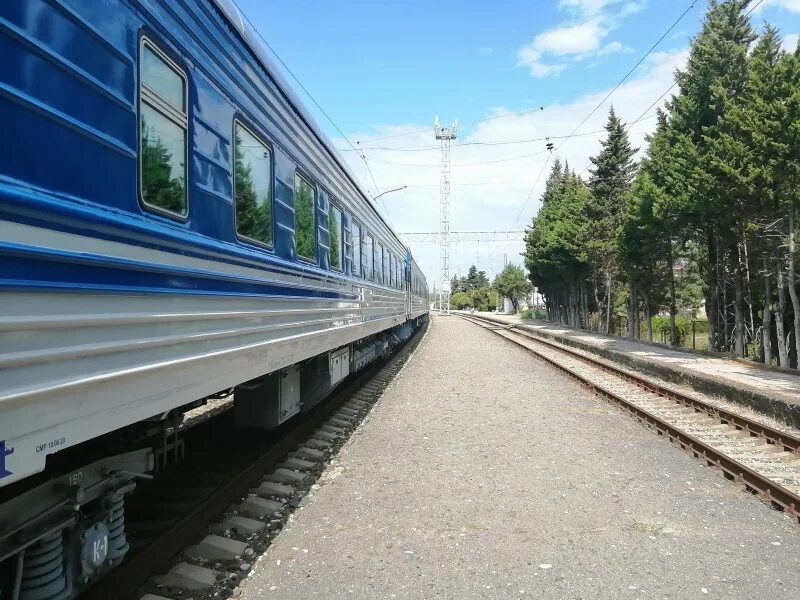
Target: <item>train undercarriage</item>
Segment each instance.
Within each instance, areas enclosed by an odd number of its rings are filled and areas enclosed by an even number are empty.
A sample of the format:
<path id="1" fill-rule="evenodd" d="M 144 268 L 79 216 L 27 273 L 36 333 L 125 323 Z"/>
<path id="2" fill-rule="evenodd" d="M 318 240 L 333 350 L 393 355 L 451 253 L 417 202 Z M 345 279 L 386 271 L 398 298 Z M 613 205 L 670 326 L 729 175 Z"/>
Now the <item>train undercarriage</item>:
<path id="1" fill-rule="evenodd" d="M 213 399 L 227 398 L 236 427 L 272 431 L 291 419 L 301 418 L 352 374 L 391 354 L 394 348 L 408 339 L 427 317 L 423 316 L 391 329 L 240 384 L 211 396 L 48 456 L 45 471 L 0 489 L 0 598 L 16 600 L 67 600 L 74 598 L 123 561 L 131 546 L 125 526 L 125 501 L 136 489 L 137 481 L 155 477 L 180 461 L 185 450 L 182 425 L 186 414 Z"/>

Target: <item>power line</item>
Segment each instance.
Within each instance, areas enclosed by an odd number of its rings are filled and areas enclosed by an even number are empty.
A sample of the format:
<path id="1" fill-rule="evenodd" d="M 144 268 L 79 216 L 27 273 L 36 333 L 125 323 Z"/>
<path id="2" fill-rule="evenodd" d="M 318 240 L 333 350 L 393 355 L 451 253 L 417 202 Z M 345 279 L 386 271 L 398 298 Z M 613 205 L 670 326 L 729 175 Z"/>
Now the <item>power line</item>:
<path id="1" fill-rule="evenodd" d="M 360 156 L 364 163 L 367 169 L 369 175 L 375 187 L 375 197 L 373 197 L 373 201 L 375 201 L 374 199 L 379 193 L 379 188 L 377 184 L 368 161 L 367 160 L 366 156 L 363 152 Z M 386 204 L 384 198 L 380 198 L 383 209 L 389 223 L 390 227 L 395 228 L 393 223 Z"/>
<path id="2" fill-rule="evenodd" d="M 511 241 L 521 241 L 524 239 L 525 231 L 450 231 L 449 235 L 452 241 L 459 242 L 486 243 L 499 243 Z M 423 243 L 438 243 L 441 237 L 441 232 L 405 232 L 397 234 L 407 242 Z"/>
<path id="3" fill-rule="evenodd" d="M 513 161 L 540 155 L 549 151 L 547 150 L 511 157 L 486 161 L 463 163 L 456 163 L 451 165 L 451 167 L 465 167 Z M 406 163 L 390 161 L 378 159 L 371 159 L 375 162 L 397 166 L 416 167 L 422 167 L 439 168 L 441 165 L 437 165 L 425 163 Z"/>
<path id="4" fill-rule="evenodd" d="M 762 4 L 764 0 L 758 0 L 758 2 L 746 13 L 745 17 L 749 17 L 752 12 Z"/>
<path id="5" fill-rule="evenodd" d="M 630 126 L 637 122 L 642 116 L 650 111 L 654 107 L 678 85 L 678 81 L 674 81 L 669 88 L 668 88 L 649 106 L 643 112 L 637 120 L 629 124 L 626 128 L 626 132 L 630 132 Z M 758 0 L 745 15 L 745 18 L 750 16 L 755 9 L 762 4 L 764 0 Z M 588 166 L 579 174 L 580 178 L 590 167 Z M 694 3 L 687 10 L 691 9 Z"/>
<path id="6" fill-rule="evenodd" d="M 637 62 L 606 95 L 587 115 L 575 128 L 571 134 L 567 138 L 562 141 L 557 150 L 559 150 L 596 112 L 622 85 L 630 76 L 635 71 L 678 24 L 694 7 L 698 0 L 692 0 L 692 2 L 647 51 Z"/>
<path id="7" fill-rule="evenodd" d="M 232 0 L 242 16 L 243 16 L 265 45 L 272 53 L 283 67 L 326 118 L 347 143 L 355 150 L 354 146 L 328 113 L 317 101 L 307 88 L 303 84 L 275 50 L 257 29 L 252 21 L 242 9 L 235 0 Z"/>
<path id="8" fill-rule="evenodd" d="M 250 26 L 287 72 L 294 80 L 335 129 L 353 150 L 358 151 L 353 144 L 324 108 L 320 104 L 289 67 L 276 51 L 263 36 L 249 17 L 241 8 L 235 0 L 232 0 L 241 15 L 246 19 Z M 377 192 L 378 188 L 366 158 L 361 154 Z M 386 212 L 387 219 L 392 223 L 387 211 Z"/>
<path id="9" fill-rule="evenodd" d="M 512 225 L 509 229 L 513 230 L 522 215 L 536 188 L 541 180 L 543 174 L 545 169 L 549 163 L 550 159 L 553 156 L 551 151 L 547 159 L 543 164 L 537 177 L 536 181 L 532 187 L 523 205 L 514 221 Z"/>
<path id="10" fill-rule="evenodd" d="M 622 85 L 630 76 L 646 59 L 653 51 L 694 7 L 698 0 L 693 0 L 689 5 L 637 62 L 604 97 L 586 116 L 560 144 L 556 150 L 557 153 L 597 111 Z M 542 175 L 550 157 L 548 157 L 548 161 L 545 162 L 534 185 L 528 195 L 521 210 L 510 229 L 513 229 L 523 212 L 540 181 Z"/>
<path id="11" fill-rule="evenodd" d="M 401 137 L 405 137 L 419 133 L 426 132 L 430 131 L 428 127 L 424 128 L 420 128 L 412 130 L 407 132 L 382 136 L 378 137 L 370 138 L 370 141 L 375 141 L 389 139 L 393 139 Z"/>
<path id="12" fill-rule="evenodd" d="M 668 94 L 678 85 L 678 81 L 674 81 L 669 88 L 658 97 L 642 114 L 643 115 L 650 111 L 654 107 Z M 762 4 L 764 0 L 758 0 L 745 15 L 745 17 L 749 17 L 755 9 Z M 635 120 L 631 125 L 636 122 Z"/>
<path id="13" fill-rule="evenodd" d="M 534 138 L 507 141 L 485 142 L 464 142 L 451 146 L 455 148 L 466 146 L 493 146 L 521 144 L 553 140 L 563 139 L 568 137 L 568 135 L 553 135 Z M 362 148 L 372 150 L 408 152 L 422 152 L 438 150 L 439 146 L 431 146 L 408 148 L 402 148 L 383 146 L 359 146 Z M 597 130 L 574 135 L 571 137 L 584 137 L 599 134 L 604 132 L 604 130 Z M 630 124 L 634 124 L 655 117 L 656 115 L 643 116 L 647 111 Z M 346 148 L 336 148 L 341 152 L 352 152 L 353 150 Z"/>

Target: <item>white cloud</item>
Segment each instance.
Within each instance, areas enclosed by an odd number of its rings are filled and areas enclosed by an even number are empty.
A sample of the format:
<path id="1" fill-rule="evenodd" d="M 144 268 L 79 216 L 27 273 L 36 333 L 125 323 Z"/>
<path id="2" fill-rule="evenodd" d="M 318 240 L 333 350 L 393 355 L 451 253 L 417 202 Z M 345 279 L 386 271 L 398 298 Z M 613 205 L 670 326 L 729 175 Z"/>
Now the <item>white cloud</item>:
<path id="1" fill-rule="evenodd" d="M 585 15 L 595 15 L 599 13 L 609 5 L 620 2 L 622 0 L 561 0 L 560 5 L 561 7 L 577 9 L 580 12 Z"/>
<path id="2" fill-rule="evenodd" d="M 533 42 L 534 47 L 539 51 L 561 56 L 587 53 L 596 50 L 600 45 L 601 39 L 609 33 L 602 27 L 598 21 L 593 21 L 567 26 L 562 26 L 537 35 Z"/>
<path id="3" fill-rule="evenodd" d="M 540 33 L 529 43 L 520 48 L 517 55 L 517 65 L 528 67 L 534 77 L 543 77 L 559 73 L 567 66 L 562 61 L 567 58 L 580 61 L 586 58 L 601 56 L 623 50 L 624 46 L 619 41 L 613 41 L 603 46 L 603 41 L 609 34 L 619 19 L 639 10 L 643 4 L 639 2 L 625 2 L 617 13 L 604 12 L 609 6 L 621 4 L 622 0 L 562 0 L 560 6 L 575 13 L 579 20 L 565 22 L 556 27 Z M 562 62 L 550 63 L 547 58 L 556 58 Z"/>
<path id="4" fill-rule="evenodd" d="M 800 13 L 800 0 L 766 0 L 759 5 L 758 5 L 754 11 L 756 14 L 762 11 L 768 7 L 772 7 L 781 8 L 787 11 L 795 13 Z"/>
<path id="5" fill-rule="evenodd" d="M 782 48 L 788 52 L 793 53 L 797 47 L 798 43 L 800 39 L 800 34 L 796 33 L 791 34 L 787 34 L 783 37 Z"/>
<path id="6" fill-rule="evenodd" d="M 466 125 L 453 145 L 451 156 L 451 231 L 506 231 L 510 229 L 529 194 L 531 198 L 514 229 L 523 230 L 537 210 L 550 164 L 544 140 L 524 144 L 458 146 L 464 142 L 491 142 L 550 137 L 558 149 L 562 142 L 555 137 L 568 134 L 608 93 L 610 86 L 567 103 L 548 105 L 542 110 L 518 112 L 499 107 L 479 123 Z M 353 133 L 349 138 L 361 142 L 375 178 L 382 191 L 407 184 L 408 189 L 387 195 L 379 200 L 380 210 L 386 207 L 396 232 L 437 231 L 439 226 L 439 149 L 433 137 L 432 124 L 409 124 L 402 126 L 381 126 L 370 132 Z M 628 122 L 637 118 L 672 84 L 674 69 L 685 65 L 687 52 L 654 53 L 637 74 L 619 88 L 610 99 L 621 118 Z M 493 275 L 502 269 L 504 253 L 509 261 L 521 264 L 522 242 L 502 244 L 453 243 L 451 250 L 451 273 L 463 275 L 472 263 Z M 558 150 L 558 155 L 580 174 L 589 164 L 588 157 L 599 152 L 602 134 L 582 135 L 603 129 L 609 111 L 607 102 L 583 126 L 578 133 Z M 412 249 L 432 285 L 438 280 L 439 267 L 438 248 L 432 244 L 413 244 Z M 655 118 L 632 125 L 629 136 L 636 147 L 644 148 L 644 136 L 655 127 Z M 363 163 L 352 151 L 343 154 L 365 186 L 374 187 Z M 439 115 L 446 124 L 456 115 Z M 543 175 L 536 188 L 531 190 L 540 171 Z M 391 150 L 369 149 L 374 146 L 395 148 Z M 337 146 L 346 147 L 344 140 L 337 140 Z M 420 151 L 400 151 L 419 148 L 428 149 Z M 505 162 L 489 162 L 514 157 Z"/>

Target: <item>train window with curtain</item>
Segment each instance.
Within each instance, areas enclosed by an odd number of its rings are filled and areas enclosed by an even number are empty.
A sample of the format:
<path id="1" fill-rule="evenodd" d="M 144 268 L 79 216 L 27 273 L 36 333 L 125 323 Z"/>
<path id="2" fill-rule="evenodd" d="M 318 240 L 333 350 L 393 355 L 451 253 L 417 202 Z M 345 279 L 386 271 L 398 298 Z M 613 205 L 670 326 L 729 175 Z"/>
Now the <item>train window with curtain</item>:
<path id="1" fill-rule="evenodd" d="M 295 225 L 297 254 L 299 258 L 309 261 L 316 262 L 315 245 L 316 240 L 315 231 L 316 227 L 315 218 L 315 191 L 313 185 L 306 179 L 299 174 L 295 174 Z"/>
<path id="2" fill-rule="evenodd" d="M 363 251 L 364 257 L 364 277 L 368 279 L 374 280 L 375 277 L 373 255 L 374 241 L 372 236 L 367 233 L 364 237 L 365 242 Z"/>
<path id="3" fill-rule="evenodd" d="M 234 125 L 234 186 L 236 231 L 241 236 L 249 240 L 269 246 L 273 245 L 272 178 L 271 154 L 268 147 L 262 143 L 248 130 L 237 121 Z"/>
<path id="4" fill-rule="evenodd" d="M 352 232 L 352 273 L 355 276 L 361 276 L 362 248 L 361 249 L 362 239 L 360 225 L 353 219 L 351 228 Z"/>
<path id="5" fill-rule="evenodd" d="M 147 40 L 143 39 L 141 44 L 140 67 L 140 106 L 139 147 L 140 190 L 143 203 L 148 207 L 183 218 L 188 215 L 187 176 L 187 140 L 188 118 L 186 91 L 187 85 L 185 74 L 166 56 Z"/>
<path id="6" fill-rule="evenodd" d="M 329 241 L 329 255 L 331 268 L 338 270 L 343 270 L 343 218 L 342 211 L 336 205 L 331 204 L 328 217 Z"/>

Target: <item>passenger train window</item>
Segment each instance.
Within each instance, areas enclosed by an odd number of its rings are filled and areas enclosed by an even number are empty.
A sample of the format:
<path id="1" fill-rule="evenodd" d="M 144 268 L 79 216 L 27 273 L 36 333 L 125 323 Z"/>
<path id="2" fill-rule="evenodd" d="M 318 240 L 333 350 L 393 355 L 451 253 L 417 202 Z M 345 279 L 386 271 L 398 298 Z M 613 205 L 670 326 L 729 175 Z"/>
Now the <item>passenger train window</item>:
<path id="1" fill-rule="evenodd" d="M 142 39 L 140 65 L 140 153 L 139 160 L 141 195 L 143 204 L 184 218 L 189 213 L 186 189 L 187 157 L 187 133 L 188 121 L 186 91 L 186 77 L 179 68 L 148 41 Z"/>
<path id="2" fill-rule="evenodd" d="M 387 249 L 382 248 L 382 280 L 385 285 L 389 285 L 389 269 L 388 265 L 389 261 L 389 253 Z"/>
<path id="3" fill-rule="evenodd" d="M 297 255 L 303 259 L 316 262 L 315 249 L 316 238 L 315 233 L 315 193 L 313 185 L 299 174 L 295 174 L 295 224 Z"/>
<path id="4" fill-rule="evenodd" d="M 240 235 L 250 240 L 272 246 L 273 240 L 272 185 L 271 151 L 249 131 L 238 122 L 234 122 L 234 186 L 236 231 Z"/>
<path id="5" fill-rule="evenodd" d="M 375 259 L 374 263 L 375 281 L 382 284 L 384 275 L 383 262 L 383 256 L 384 250 L 382 245 L 380 242 L 375 245 Z"/>
<path id="6" fill-rule="evenodd" d="M 361 231 L 360 226 L 354 219 L 352 222 L 352 260 L 352 274 L 355 276 L 361 276 L 361 263 L 362 259 L 361 244 Z"/>
<path id="7" fill-rule="evenodd" d="M 332 204 L 329 211 L 328 225 L 329 231 L 329 248 L 330 266 L 334 269 L 339 270 L 343 270 L 343 240 L 342 211 Z"/>
<path id="8" fill-rule="evenodd" d="M 363 251 L 364 257 L 364 278 L 375 280 L 373 255 L 374 241 L 372 235 L 366 234 L 364 238 L 365 242 Z"/>

